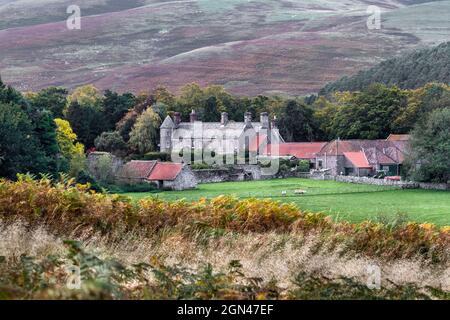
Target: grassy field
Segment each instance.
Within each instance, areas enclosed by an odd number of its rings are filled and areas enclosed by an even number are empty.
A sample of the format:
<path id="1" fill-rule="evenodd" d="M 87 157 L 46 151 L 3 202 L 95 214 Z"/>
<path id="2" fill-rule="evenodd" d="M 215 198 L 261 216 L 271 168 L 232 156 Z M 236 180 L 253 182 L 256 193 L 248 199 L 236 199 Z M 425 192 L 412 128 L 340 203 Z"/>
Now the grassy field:
<path id="1" fill-rule="evenodd" d="M 142 193 L 127 193 L 126 195 L 136 200 L 151 196 L 155 196 L 167 200 L 175 200 L 184 199 L 191 201 L 204 197 L 211 198 L 225 194 L 231 194 L 241 198 L 272 198 L 284 202 L 295 202 L 301 209 L 329 214 L 337 219 L 343 219 L 355 222 L 367 220 L 375 220 L 382 216 L 387 218 L 394 217 L 398 214 L 406 214 L 409 221 L 429 222 L 441 225 L 450 225 L 450 193 L 438 191 L 418 190 L 403 190 L 392 187 L 387 187 L 341 183 L 332 181 L 320 181 L 291 178 L 291 179 L 243 182 L 208 184 L 199 185 L 198 189 L 178 192 Z M 298 189 L 305 190 L 307 194 L 298 196 L 293 193 Z M 287 195 L 283 196 L 281 191 L 287 191 Z"/>

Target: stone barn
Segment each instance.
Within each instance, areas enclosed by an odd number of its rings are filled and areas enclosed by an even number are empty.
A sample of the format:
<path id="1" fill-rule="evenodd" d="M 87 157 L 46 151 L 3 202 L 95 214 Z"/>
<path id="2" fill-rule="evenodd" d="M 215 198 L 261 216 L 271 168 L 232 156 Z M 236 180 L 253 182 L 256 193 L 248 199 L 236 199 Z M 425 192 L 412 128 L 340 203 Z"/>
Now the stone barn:
<path id="1" fill-rule="evenodd" d="M 162 189 L 179 190 L 193 189 L 197 187 L 197 179 L 189 167 L 182 164 L 176 163 L 168 163 L 158 162 L 154 167 L 147 179 L 148 181 L 156 184 L 158 188 Z"/>

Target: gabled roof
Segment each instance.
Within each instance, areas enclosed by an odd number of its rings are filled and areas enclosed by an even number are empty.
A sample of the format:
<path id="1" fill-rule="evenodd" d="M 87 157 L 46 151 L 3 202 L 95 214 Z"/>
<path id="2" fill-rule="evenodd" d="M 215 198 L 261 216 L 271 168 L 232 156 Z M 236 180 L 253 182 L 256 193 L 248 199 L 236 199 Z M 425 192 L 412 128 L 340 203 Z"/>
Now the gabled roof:
<path id="1" fill-rule="evenodd" d="M 314 159 L 317 153 L 319 153 L 326 144 L 327 146 L 327 142 L 301 142 L 297 143 L 283 143 L 276 145 L 271 145 L 267 146 L 263 153 L 267 155 L 273 153 L 271 152 L 276 152 L 277 147 L 279 151 L 279 156 L 294 156 L 299 159 Z"/>
<path id="2" fill-rule="evenodd" d="M 388 161 L 394 161 L 394 163 L 403 163 L 405 154 L 407 154 L 409 149 L 409 142 L 401 140 L 396 141 L 380 140 L 335 140 L 328 143 L 318 154 L 322 156 L 327 155 L 344 155 L 345 152 L 357 152 L 364 151 L 370 163 L 376 164 L 377 163 L 382 163 L 386 160 L 386 164 L 391 163 Z"/>
<path id="3" fill-rule="evenodd" d="M 162 124 L 160 128 L 166 129 L 170 129 L 175 127 L 175 124 L 170 116 L 167 116 Z"/>
<path id="4" fill-rule="evenodd" d="M 118 175 L 120 178 L 133 179 L 146 179 L 151 172 L 155 166 L 157 162 L 155 161 L 132 161 L 125 164 L 120 171 Z"/>
<path id="5" fill-rule="evenodd" d="M 182 164 L 178 163 L 164 163 L 158 162 L 153 169 L 150 174 L 149 174 L 147 179 L 151 181 L 171 181 L 175 180 L 182 170 L 183 166 Z"/>
<path id="6" fill-rule="evenodd" d="M 377 148 L 369 148 L 367 149 L 363 149 L 364 155 L 365 153 L 366 158 L 371 165 L 383 164 L 387 165 L 392 164 L 397 164 L 398 162 L 392 157 L 387 153 L 387 149 L 385 148 L 381 150 Z M 394 148 L 388 148 L 391 149 L 396 149 Z"/>
<path id="7" fill-rule="evenodd" d="M 364 153 L 365 152 L 359 151 L 361 152 L 344 152 L 344 156 L 357 168 L 371 168 L 371 167 Z"/>

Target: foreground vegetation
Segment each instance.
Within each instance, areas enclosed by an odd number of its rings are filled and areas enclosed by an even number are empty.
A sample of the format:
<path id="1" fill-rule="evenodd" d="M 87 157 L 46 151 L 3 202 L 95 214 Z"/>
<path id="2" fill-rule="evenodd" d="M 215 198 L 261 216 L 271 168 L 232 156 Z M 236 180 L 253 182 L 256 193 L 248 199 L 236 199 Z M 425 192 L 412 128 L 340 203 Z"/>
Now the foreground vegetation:
<path id="1" fill-rule="evenodd" d="M 171 201 L 185 199 L 189 201 L 197 201 L 203 197 L 210 199 L 225 194 L 232 195 L 241 199 L 255 198 L 262 199 L 272 199 L 287 203 L 295 203 L 299 208 L 313 212 L 321 212 L 331 216 L 336 220 L 345 220 L 353 222 L 361 222 L 367 220 L 377 221 L 381 219 L 393 220 L 397 215 L 403 215 L 405 219 L 424 223 L 428 222 L 443 226 L 450 225 L 450 197 L 449 192 L 424 190 L 403 190 L 395 187 L 352 184 L 329 181 L 319 181 L 308 179 L 291 178 L 259 181 L 218 183 L 198 185 L 198 189 L 181 191 L 168 191 L 156 193 L 125 193 L 135 201 L 152 196 Z M 299 189 L 306 191 L 306 195 L 295 195 L 294 191 Z M 281 195 L 283 191 L 287 192 L 286 196 Z"/>
<path id="2" fill-rule="evenodd" d="M 185 201 L 167 202 L 154 198 L 141 200 L 137 205 L 127 198 L 94 193 L 82 185 L 72 185 L 70 180 L 54 184 L 48 179 L 34 180 L 28 176 L 20 176 L 17 182 L 2 180 L 0 184 L 0 235 L 4 240 L 0 246 L 0 275 L 1 298 L 41 298 L 150 299 L 167 298 L 206 299 L 224 298 L 237 299 L 318 299 L 368 298 L 396 299 L 448 298 L 449 282 L 449 258 L 450 230 L 432 225 L 394 221 L 385 224 L 368 222 L 353 224 L 345 222 L 337 223 L 323 215 L 301 211 L 295 205 L 283 204 L 271 200 L 239 199 L 224 196 L 191 203 Z M 373 291 L 366 287 L 360 273 L 370 261 L 382 266 L 387 274 L 382 289 Z M 67 277 L 66 265 L 81 267 L 82 285 L 80 290 L 68 290 L 64 281 Z M 419 267 L 419 272 L 412 276 L 399 275 L 397 270 L 413 270 Z M 324 269 L 334 276 L 324 275 Z"/>
<path id="3" fill-rule="evenodd" d="M 422 289 L 412 284 L 384 287 L 374 290 L 350 278 L 343 277 L 333 280 L 325 277 L 299 272 L 292 281 L 292 289 L 285 291 L 273 280 L 265 283 L 262 278 L 250 277 L 243 273 L 241 263 L 236 260 L 231 261 L 224 272 L 218 272 L 208 263 L 195 270 L 174 266 L 167 266 L 154 259 L 150 262 L 127 266 L 114 259 L 102 259 L 84 250 L 79 242 L 65 241 L 66 250 L 63 256 L 47 256 L 40 259 L 24 255 L 15 260 L 0 260 L 0 299 L 154 299 L 199 299 L 203 300 L 214 299 L 256 300 L 279 299 L 417 299 L 450 299 L 450 293 L 431 287 Z M 64 265 L 82 267 L 82 280 L 79 288 L 73 289 L 68 288 Z M 154 278 L 149 284 L 148 273 Z"/>
<path id="4" fill-rule="evenodd" d="M 125 298 L 252 299 L 281 298 L 285 299 L 400 298 L 411 299 L 434 298 L 448 298 L 450 230 L 432 225 L 394 221 L 385 224 L 368 222 L 353 224 L 345 222 L 337 223 L 323 215 L 301 211 L 296 206 L 272 201 L 251 199 L 241 200 L 231 197 L 222 197 L 190 203 L 184 201 L 166 202 L 156 199 L 145 199 L 136 204 L 126 198 L 93 193 L 84 186 L 65 181 L 53 185 L 49 179 L 34 180 L 27 176 L 21 176 L 17 182 L 2 180 L 0 184 L 0 235 L 4 240 L 0 246 L 0 285 L 3 298 Z M 386 274 L 382 289 L 373 291 L 367 288 L 360 272 L 371 262 L 381 266 Z M 63 280 L 67 278 L 66 265 L 80 266 L 83 282 L 80 290 L 68 290 Z M 66 241 L 62 239 L 74 239 L 81 242 Z M 398 274 L 403 269 L 407 274 Z"/>

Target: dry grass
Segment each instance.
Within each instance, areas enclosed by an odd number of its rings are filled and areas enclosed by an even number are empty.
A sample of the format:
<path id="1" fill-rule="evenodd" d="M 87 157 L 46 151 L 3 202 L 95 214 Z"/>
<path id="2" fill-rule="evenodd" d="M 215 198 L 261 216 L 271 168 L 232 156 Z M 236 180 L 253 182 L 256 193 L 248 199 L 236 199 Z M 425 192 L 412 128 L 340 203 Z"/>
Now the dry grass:
<path id="1" fill-rule="evenodd" d="M 382 286 L 389 286 L 391 281 L 397 284 L 412 283 L 420 287 L 430 286 L 450 291 L 450 266 L 446 264 L 441 265 L 429 264 L 419 259 L 399 259 L 392 261 L 356 256 L 343 255 L 338 248 L 330 249 L 315 235 L 310 234 L 306 238 L 298 234 L 279 234 L 275 233 L 257 234 L 250 233 L 244 234 L 229 233 L 216 237 L 199 233 L 189 236 L 184 235 L 172 229 L 164 231 L 150 238 L 141 236 L 136 232 L 131 232 L 115 240 L 88 232 L 73 238 L 83 242 L 87 249 L 102 257 L 113 257 L 128 265 L 143 262 L 149 262 L 156 257 L 163 263 L 170 266 L 177 266 L 196 269 L 209 262 L 218 271 L 225 270 L 232 260 L 239 260 L 243 266 L 244 273 L 253 277 L 261 277 L 265 282 L 275 279 L 283 289 L 291 289 L 293 277 L 301 271 L 333 279 L 345 276 L 365 283 L 367 278 L 367 266 L 378 265 L 382 271 Z M 0 223 L 0 255 L 9 258 L 17 257 L 23 254 L 40 257 L 52 254 L 60 254 L 65 250 L 61 239 L 53 236 L 42 226 L 29 230 L 21 221 L 10 224 Z"/>

